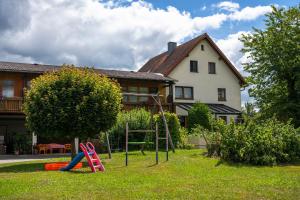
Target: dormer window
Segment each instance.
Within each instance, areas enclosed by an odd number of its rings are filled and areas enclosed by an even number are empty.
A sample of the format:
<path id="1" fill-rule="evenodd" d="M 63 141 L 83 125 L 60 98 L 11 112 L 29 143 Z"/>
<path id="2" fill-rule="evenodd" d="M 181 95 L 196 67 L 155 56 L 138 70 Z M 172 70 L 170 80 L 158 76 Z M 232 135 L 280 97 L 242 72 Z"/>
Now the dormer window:
<path id="1" fill-rule="evenodd" d="M 190 72 L 194 72 L 197 73 L 198 71 L 198 61 L 191 60 L 190 63 Z"/>
<path id="2" fill-rule="evenodd" d="M 204 45 L 201 45 L 201 50 L 204 51 Z"/>

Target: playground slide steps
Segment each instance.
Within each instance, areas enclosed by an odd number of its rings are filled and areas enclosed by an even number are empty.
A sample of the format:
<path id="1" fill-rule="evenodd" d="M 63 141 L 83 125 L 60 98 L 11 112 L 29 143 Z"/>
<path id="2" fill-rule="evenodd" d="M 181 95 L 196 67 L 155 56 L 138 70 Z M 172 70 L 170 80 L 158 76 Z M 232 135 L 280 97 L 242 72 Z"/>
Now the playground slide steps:
<path id="1" fill-rule="evenodd" d="M 85 156 L 87 160 L 90 167 L 93 172 L 96 172 L 96 169 L 99 169 L 99 171 L 104 171 L 105 169 L 102 163 L 95 150 L 93 145 L 89 142 L 85 145 L 82 143 L 80 143 L 80 147 L 82 151 L 83 152 L 78 153 L 75 157 L 69 164 L 69 165 L 65 167 L 60 169 L 62 171 L 68 171 L 74 168 L 77 165 L 75 164 L 79 163 Z"/>

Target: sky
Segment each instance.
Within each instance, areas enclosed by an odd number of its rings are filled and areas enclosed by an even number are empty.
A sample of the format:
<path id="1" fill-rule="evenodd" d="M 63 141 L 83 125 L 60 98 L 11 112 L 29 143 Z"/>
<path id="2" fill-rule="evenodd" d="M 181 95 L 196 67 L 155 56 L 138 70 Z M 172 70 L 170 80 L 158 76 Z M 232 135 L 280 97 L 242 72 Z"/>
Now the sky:
<path id="1" fill-rule="evenodd" d="M 243 55 L 240 51 L 244 45 L 237 39 L 243 34 L 251 34 L 252 27 L 264 29 L 264 15 L 271 11 L 270 4 L 279 7 L 288 7 L 297 5 L 300 1 L 290 0 L 257 0 L 227 1 L 205 0 L 150 0 L 146 1 L 128 0 L 38 0 L 0 0 L 0 61 L 51 64 L 60 65 L 64 63 L 100 68 L 130 70 L 137 70 L 150 58 L 166 50 L 168 41 L 182 43 L 205 32 L 209 34 L 225 54 L 243 75 L 247 75 L 243 70 L 242 63 L 247 61 L 247 55 Z M 248 100 L 247 94 L 243 92 L 243 102 Z"/>

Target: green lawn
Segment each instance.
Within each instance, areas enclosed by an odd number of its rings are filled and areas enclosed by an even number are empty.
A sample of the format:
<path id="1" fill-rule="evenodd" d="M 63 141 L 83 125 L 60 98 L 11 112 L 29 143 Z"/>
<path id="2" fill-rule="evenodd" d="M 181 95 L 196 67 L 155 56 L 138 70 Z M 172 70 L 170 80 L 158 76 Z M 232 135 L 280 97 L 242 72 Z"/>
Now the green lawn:
<path id="1" fill-rule="evenodd" d="M 129 158 L 129 167 L 124 167 L 124 153 L 113 154 L 113 160 L 104 159 L 104 163 L 107 170 L 103 173 L 89 173 L 90 169 L 86 167 L 78 171 L 70 172 L 48 171 L 43 171 L 43 162 L 66 160 L 70 158 L 61 159 L 54 159 L 46 161 L 39 161 L 23 163 L 7 164 L 0 165 L 0 199 L 296 199 L 300 197 L 300 166 L 295 165 L 271 167 L 259 167 L 240 165 L 231 165 L 218 162 L 218 159 L 207 158 L 202 155 L 203 151 L 199 150 L 177 150 L 176 154 L 170 153 L 170 160 L 164 163 L 164 154 L 159 155 L 161 160 L 160 165 L 154 165 L 155 158 L 155 154 L 152 152 L 144 156 L 137 152 L 132 153 Z M 107 157 L 105 154 L 101 157 Z"/>

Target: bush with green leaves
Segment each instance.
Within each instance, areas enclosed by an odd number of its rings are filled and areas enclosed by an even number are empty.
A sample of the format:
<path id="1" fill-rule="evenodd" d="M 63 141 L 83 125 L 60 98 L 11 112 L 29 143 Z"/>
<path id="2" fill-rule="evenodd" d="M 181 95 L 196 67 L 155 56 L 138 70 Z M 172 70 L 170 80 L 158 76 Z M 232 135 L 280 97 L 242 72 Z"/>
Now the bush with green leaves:
<path id="1" fill-rule="evenodd" d="M 123 111 L 118 114 L 117 120 L 115 124 L 108 132 L 112 141 L 114 146 L 118 146 L 118 148 L 122 148 L 124 144 L 125 140 L 125 135 L 126 123 L 128 122 L 129 129 L 136 130 L 143 130 L 150 129 L 151 127 L 151 113 L 147 111 L 143 108 L 138 108 L 128 111 Z M 145 135 L 144 134 L 136 133 L 133 137 L 132 135 L 130 136 L 135 138 L 130 138 L 131 140 L 138 141 L 144 141 L 145 137 Z"/>
<path id="2" fill-rule="evenodd" d="M 273 119 L 269 119 L 259 125 L 256 121 L 250 120 L 244 124 L 235 124 L 232 122 L 226 127 L 226 131 L 222 134 L 221 143 L 221 155 L 224 160 L 248 163 L 258 165 L 274 165 L 280 163 L 292 162 L 300 159 L 300 130 L 295 129 L 290 123 L 291 122 L 285 124 Z"/>
<path id="3" fill-rule="evenodd" d="M 179 141 L 176 146 L 177 148 L 184 149 L 191 149 L 195 146 L 194 145 L 189 143 L 188 140 L 189 133 L 187 129 L 183 127 L 180 127 L 179 130 Z"/>
<path id="4" fill-rule="evenodd" d="M 188 112 L 188 125 L 189 131 L 190 131 L 198 125 L 200 125 L 206 129 L 210 130 L 211 128 L 210 123 L 211 113 L 208 106 L 202 103 L 198 102 L 196 102 Z"/>
<path id="5" fill-rule="evenodd" d="M 221 154 L 221 150 L 220 145 L 221 147 L 221 142 L 222 136 L 226 130 L 226 125 L 224 121 L 225 120 L 219 119 L 210 118 L 211 130 L 206 129 L 200 125 L 198 125 L 194 128 L 192 129 L 191 133 L 195 135 L 199 135 L 204 138 L 204 139 L 206 143 L 207 153 L 209 157 L 214 156 L 220 156 Z"/>
<path id="6" fill-rule="evenodd" d="M 183 141 L 182 142 L 182 137 L 180 134 L 183 132 L 180 132 L 180 123 L 178 118 L 176 114 L 175 113 L 165 112 L 164 113 L 168 126 L 171 136 L 173 143 L 177 148 Z M 154 121 L 158 123 L 159 132 L 159 136 L 161 137 L 165 137 L 165 127 L 161 113 L 154 115 Z"/>
<path id="7" fill-rule="evenodd" d="M 94 137 L 101 131 L 105 131 L 112 127 L 116 120 L 121 107 L 121 101 L 122 97 L 120 87 L 118 83 L 106 77 L 96 73 L 90 69 L 81 69 L 70 66 L 64 65 L 60 70 L 42 75 L 32 81 L 30 90 L 26 91 L 24 106 L 24 111 L 26 115 L 26 124 L 30 131 L 34 132 L 38 135 L 50 138 L 66 138 L 71 142 L 76 137 L 83 139 L 90 137 Z"/>
<path id="8" fill-rule="evenodd" d="M 199 125 L 192 129 L 192 134 L 200 135 L 205 138 L 208 154 L 208 156 L 219 156 L 224 160 L 234 162 L 238 162 L 259 165 L 274 165 L 280 163 L 286 163 L 299 160 L 300 158 L 300 129 L 296 129 L 289 123 L 281 123 L 275 119 L 271 119 L 264 121 L 248 118 L 244 124 L 236 124 L 232 121 L 227 126 L 223 120 L 211 119 L 211 130 L 206 129 Z"/>

